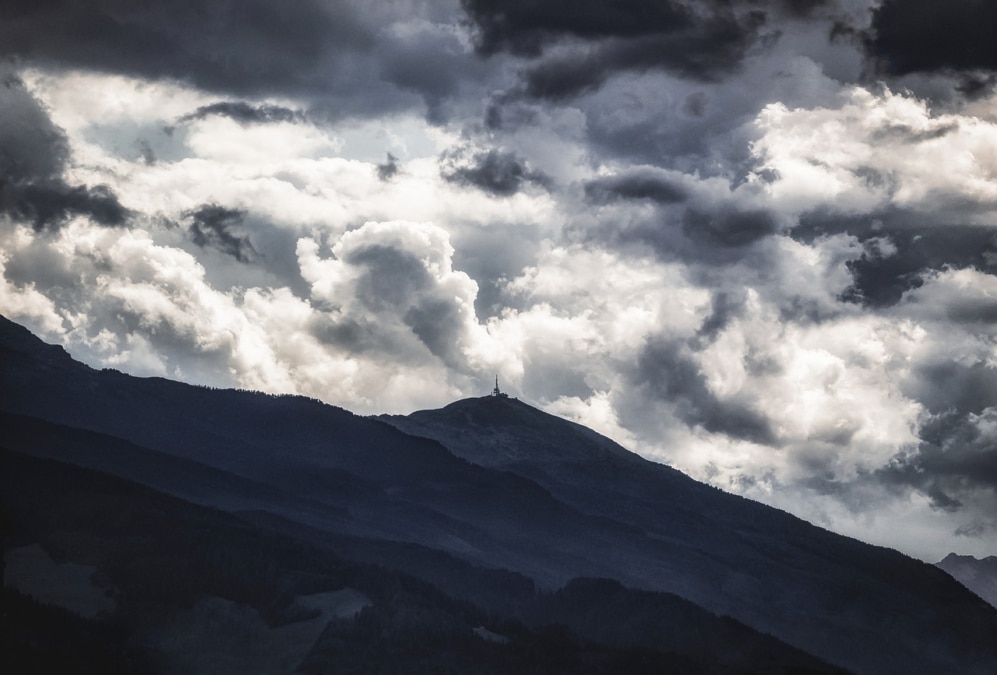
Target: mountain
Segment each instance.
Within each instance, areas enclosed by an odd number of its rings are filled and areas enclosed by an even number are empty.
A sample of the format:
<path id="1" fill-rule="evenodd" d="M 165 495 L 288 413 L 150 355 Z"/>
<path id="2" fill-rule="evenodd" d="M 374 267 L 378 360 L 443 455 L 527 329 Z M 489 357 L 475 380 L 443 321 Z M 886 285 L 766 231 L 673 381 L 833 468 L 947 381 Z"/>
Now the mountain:
<path id="1" fill-rule="evenodd" d="M 936 565 L 945 571 L 992 606 L 997 607 L 997 556 L 990 556 L 982 559 L 978 559 L 972 556 L 963 556 L 951 553 Z"/>
<path id="2" fill-rule="evenodd" d="M 860 672 L 966 672 L 976 647 L 972 643 L 993 629 L 966 624 L 974 637 L 964 642 L 945 626 L 972 613 L 993 627 L 993 614 L 954 590 L 932 567 L 891 550 L 865 544 L 810 525 L 786 513 L 704 486 L 671 468 L 642 459 L 589 429 L 558 419 L 511 397 L 494 396 L 458 401 L 438 410 L 418 411 L 408 416 L 381 416 L 403 431 L 437 440 L 459 457 L 530 478 L 563 502 L 588 515 L 606 518 L 643 534 L 647 554 L 627 560 L 615 577 L 637 588 L 673 592 L 719 614 L 728 615 L 818 655 Z M 993 653 L 979 661 L 979 673 L 993 667 Z M 940 656 L 942 642 L 951 644 L 951 661 Z M 935 667 L 914 662 L 929 657 Z"/>
<path id="3" fill-rule="evenodd" d="M 6 598 L 22 609 L 25 634 L 19 654 L 42 659 L 62 652 L 33 646 L 58 643 L 100 654 L 109 672 L 243 672 L 254 662 L 273 672 L 720 672 L 992 673 L 997 665 L 997 612 L 940 570 L 896 553 L 827 532 L 777 510 L 705 486 L 666 466 L 647 462 L 594 432 L 507 397 L 469 399 L 406 417 L 364 418 L 310 399 L 201 387 L 89 368 L 8 320 L 0 319 L 0 413 Z M 67 591 L 53 609 L 23 595 L 39 585 Z"/>

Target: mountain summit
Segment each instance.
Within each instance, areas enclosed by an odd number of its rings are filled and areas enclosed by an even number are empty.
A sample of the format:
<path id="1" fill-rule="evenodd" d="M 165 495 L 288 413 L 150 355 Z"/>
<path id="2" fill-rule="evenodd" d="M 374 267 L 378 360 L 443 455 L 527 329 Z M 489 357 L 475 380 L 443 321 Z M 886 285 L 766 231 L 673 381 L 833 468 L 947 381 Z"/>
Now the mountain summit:
<path id="1" fill-rule="evenodd" d="M 98 605 L 120 625 L 136 629 L 121 639 L 169 661 L 204 653 L 213 665 L 173 664 L 173 672 L 245 672 L 252 652 L 238 646 L 238 634 L 287 659 L 274 672 L 396 672 L 417 659 L 428 671 L 439 672 L 532 672 L 629 672 L 637 662 L 680 673 L 730 672 L 997 673 L 997 612 L 936 567 L 817 528 L 784 512 L 708 487 L 668 467 L 642 459 L 593 431 L 504 396 L 469 399 L 413 415 L 364 418 L 310 399 L 199 387 L 89 368 L 0 318 L 0 416 L 4 521 L 12 524 L 4 555 L 39 562 L 57 580 L 92 596 L 95 578 L 113 602 Z M 103 635 L 102 628 L 86 624 L 72 635 Z M 222 651 L 232 657 L 231 667 L 213 669 Z M 197 637 L 205 625 L 223 633 Z M 44 630 L 22 641 L 36 645 Z"/>
<path id="2" fill-rule="evenodd" d="M 607 438 L 585 427 L 551 415 L 512 397 L 494 395 L 458 400 L 441 409 L 418 411 L 407 416 L 384 415 L 379 418 L 408 433 L 446 441 L 445 445 L 454 453 L 477 464 L 490 467 L 507 467 L 522 464 L 543 464 L 582 461 L 600 461 L 613 457 L 619 459 L 631 457 L 631 453 Z"/>

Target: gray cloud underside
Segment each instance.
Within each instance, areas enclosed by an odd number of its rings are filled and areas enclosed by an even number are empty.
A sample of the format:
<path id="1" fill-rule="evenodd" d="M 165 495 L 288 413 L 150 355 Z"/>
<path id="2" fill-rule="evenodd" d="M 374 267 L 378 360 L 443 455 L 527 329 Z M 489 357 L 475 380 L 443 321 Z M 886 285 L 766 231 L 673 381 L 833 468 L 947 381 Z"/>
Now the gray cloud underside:
<path id="1" fill-rule="evenodd" d="M 432 119 L 444 118 L 446 100 L 458 92 L 461 82 L 477 79 L 487 67 L 471 59 L 461 58 L 465 51 L 452 33 L 439 33 L 431 25 L 385 40 L 392 23 L 412 19 L 403 7 L 345 0 L 274 3 L 267 0 L 187 0 L 178 3 L 165 0 L 137 3 L 109 0 L 78 2 L 58 0 L 44 3 L 12 2 L 0 7 L 0 54 L 47 66 L 90 69 L 154 79 L 180 80 L 207 91 L 258 99 L 270 96 L 298 96 L 316 116 L 359 116 L 405 110 L 419 105 Z M 246 121 L 286 116 L 276 109 L 245 108 L 237 104 L 220 104 L 194 114 L 221 114 Z"/>
<path id="2" fill-rule="evenodd" d="M 200 107 L 195 111 L 182 117 L 180 122 L 202 119 L 212 116 L 226 117 L 242 124 L 262 124 L 284 122 L 302 122 L 306 120 L 306 116 L 303 112 L 280 106 L 270 105 L 254 105 L 241 101 L 224 101 Z"/>
<path id="3" fill-rule="evenodd" d="M 193 242 L 197 245 L 203 247 L 211 246 L 241 262 L 250 262 L 259 255 L 246 233 L 240 231 L 246 214 L 245 211 L 223 207 L 216 204 L 206 204 L 185 213 L 190 222 L 190 231 Z"/>
<path id="4" fill-rule="evenodd" d="M 709 389 L 697 364 L 685 355 L 683 346 L 673 343 L 649 343 L 642 351 L 636 364 L 635 382 L 652 396 L 676 405 L 678 417 L 688 424 L 701 426 L 708 431 L 763 444 L 774 444 L 775 437 L 764 416 L 743 403 L 719 400 Z M 701 332 L 704 336 L 716 328 L 705 324 Z"/>
<path id="5" fill-rule="evenodd" d="M 85 215 L 104 225 L 122 225 L 128 214 L 112 190 L 105 185 L 87 186 L 69 184 L 62 178 L 70 156 L 64 132 L 52 123 L 49 116 L 16 75 L 7 72 L 0 86 L 0 107 L 4 112 L 0 125 L 0 211 L 14 218 L 31 222 L 36 229 L 58 226 L 73 215 Z"/>
<path id="6" fill-rule="evenodd" d="M 240 92 L 291 90 L 314 87 L 321 72 L 315 69 L 351 50 L 372 47 L 374 38 L 345 2 L 298 2 L 289 9 L 262 0 L 197 2 L 155 2 L 131 3 L 111 0 L 87 2 L 5 2 L 2 15 L 3 52 L 34 60 L 118 72 L 126 72 L 151 78 L 170 77 L 190 81 L 207 89 Z"/>
<path id="7" fill-rule="evenodd" d="M 848 300 L 876 307 L 889 307 L 899 302 L 905 292 L 920 287 L 929 273 L 951 267 L 992 271 L 997 269 L 997 232 L 991 227 L 939 221 L 938 217 L 896 208 L 892 208 L 852 217 L 819 209 L 800 216 L 800 225 L 793 230 L 793 236 L 803 241 L 812 241 L 817 237 L 835 233 L 849 233 L 868 245 L 860 257 L 847 263 L 855 282 L 845 296 Z M 887 255 L 882 252 L 878 244 L 887 240 L 892 248 Z"/>
<path id="8" fill-rule="evenodd" d="M 496 196 L 511 196 L 529 184 L 544 186 L 549 182 L 549 178 L 539 171 L 533 169 L 522 159 L 511 152 L 494 149 L 475 153 L 467 158 L 464 152 L 451 153 L 441 158 L 441 172 L 446 180 L 462 185 L 472 186 Z"/>

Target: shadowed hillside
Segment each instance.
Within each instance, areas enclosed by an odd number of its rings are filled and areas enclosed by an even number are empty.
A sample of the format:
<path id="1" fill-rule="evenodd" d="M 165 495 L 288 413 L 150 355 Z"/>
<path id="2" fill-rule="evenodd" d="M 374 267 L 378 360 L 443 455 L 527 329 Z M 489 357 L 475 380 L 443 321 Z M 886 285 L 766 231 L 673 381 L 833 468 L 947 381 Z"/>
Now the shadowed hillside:
<path id="1" fill-rule="evenodd" d="M 421 672 L 501 672 L 836 672 L 827 662 L 862 673 L 941 672 L 990 673 L 997 662 L 997 612 L 939 570 L 891 551 L 829 533 L 782 512 L 699 484 L 673 469 L 643 460 L 594 432 L 505 397 L 470 399 L 405 418 L 369 419 L 305 398 L 206 388 L 88 368 L 5 319 L 0 322 L 0 421 L 3 425 L 5 552 L 17 556 L 49 556 L 51 574 L 73 579 L 82 593 L 100 589 L 114 605 L 84 620 L 127 627 L 110 641 L 109 659 L 148 658 L 169 672 L 244 672 L 245 657 L 265 661 L 277 672 Z M 92 625 L 83 634 L 104 635 Z"/>

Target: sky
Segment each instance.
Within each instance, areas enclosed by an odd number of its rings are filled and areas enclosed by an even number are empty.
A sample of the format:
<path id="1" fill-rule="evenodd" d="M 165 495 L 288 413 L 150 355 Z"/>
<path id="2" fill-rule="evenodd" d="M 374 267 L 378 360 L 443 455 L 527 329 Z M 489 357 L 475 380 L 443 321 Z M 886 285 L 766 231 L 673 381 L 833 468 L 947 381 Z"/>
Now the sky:
<path id="1" fill-rule="evenodd" d="M 997 41 L 997 4 L 984 0 L 547 0 L 145 0 L 12 0 L 0 5 L 0 310 L 89 365 L 207 385 L 302 394 L 363 414 L 411 412 L 490 392 L 496 374 L 503 390 L 543 409 L 590 426 L 637 452 L 713 485 L 790 511 L 816 524 L 932 562 L 950 553 L 997 555 Z"/>

